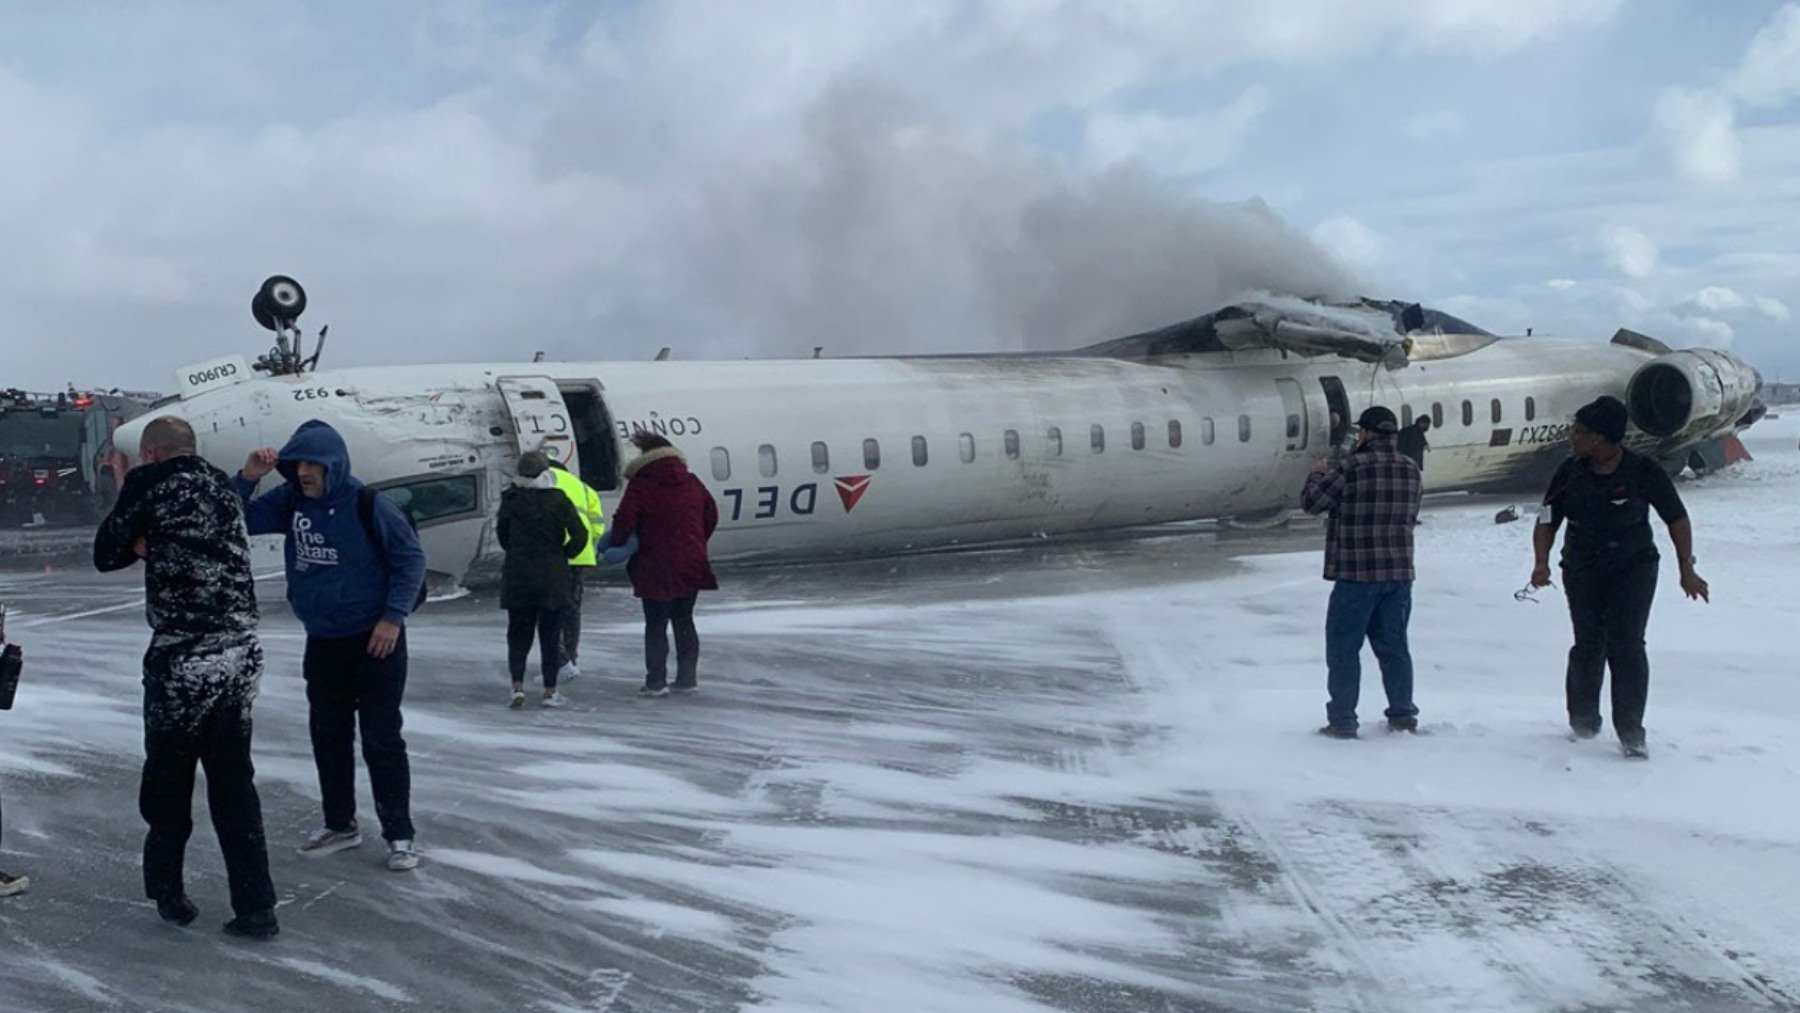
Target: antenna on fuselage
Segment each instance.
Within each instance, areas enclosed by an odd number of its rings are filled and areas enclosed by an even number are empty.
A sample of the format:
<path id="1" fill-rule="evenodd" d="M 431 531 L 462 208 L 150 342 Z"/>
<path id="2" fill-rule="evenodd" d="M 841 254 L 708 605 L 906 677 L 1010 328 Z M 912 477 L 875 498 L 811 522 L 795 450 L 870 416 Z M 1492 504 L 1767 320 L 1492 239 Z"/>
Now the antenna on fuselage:
<path id="1" fill-rule="evenodd" d="M 663 346 L 654 356 L 653 361 L 668 361 L 671 351 L 671 347 L 667 346 Z"/>
<path id="2" fill-rule="evenodd" d="M 812 359 L 816 360 L 822 357 L 823 346 L 814 346 Z"/>

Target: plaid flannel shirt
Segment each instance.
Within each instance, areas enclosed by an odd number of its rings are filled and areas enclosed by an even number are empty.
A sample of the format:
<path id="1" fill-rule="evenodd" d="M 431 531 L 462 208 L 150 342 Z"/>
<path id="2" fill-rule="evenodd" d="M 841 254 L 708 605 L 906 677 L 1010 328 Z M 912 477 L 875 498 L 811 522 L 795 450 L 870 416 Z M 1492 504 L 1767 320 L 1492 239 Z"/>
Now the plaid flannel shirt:
<path id="1" fill-rule="evenodd" d="M 1329 511 L 1324 571 L 1326 580 L 1374 581 L 1409 581 L 1414 579 L 1414 531 L 1422 488 L 1418 465 L 1398 452 L 1396 437 L 1383 434 L 1332 463 L 1326 470 L 1309 476 L 1300 501 L 1308 515 Z"/>

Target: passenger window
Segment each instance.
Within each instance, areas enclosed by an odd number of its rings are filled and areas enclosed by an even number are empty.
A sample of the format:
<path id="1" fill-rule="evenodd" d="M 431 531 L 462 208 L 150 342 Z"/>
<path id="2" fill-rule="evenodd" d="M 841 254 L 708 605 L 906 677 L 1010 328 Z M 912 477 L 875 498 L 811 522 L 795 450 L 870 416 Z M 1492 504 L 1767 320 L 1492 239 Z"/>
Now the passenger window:
<path id="1" fill-rule="evenodd" d="M 1209 446 L 1214 444 L 1215 440 L 1215 429 L 1214 420 L 1210 417 L 1203 417 L 1201 425 L 1201 432 L 1203 445 Z"/>
<path id="2" fill-rule="evenodd" d="M 1534 398 L 1529 396 L 1525 398 L 1525 420 L 1528 422 L 1535 420 L 1535 402 Z"/>
<path id="3" fill-rule="evenodd" d="M 1017 459 L 1020 454 L 1020 441 L 1018 431 L 1009 429 L 1004 432 L 1003 438 L 1005 455 L 1009 459 Z"/>
<path id="4" fill-rule="evenodd" d="M 1238 433 L 1240 442 L 1248 442 L 1251 438 L 1251 419 L 1249 415 L 1245 414 L 1241 414 L 1238 418 Z"/>
<path id="5" fill-rule="evenodd" d="M 1472 426 L 1474 420 L 1473 407 L 1472 402 L 1465 399 L 1462 403 L 1462 424 L 1465 426 Z"/>
<path id="6" fill-rule="evenodd" d="M 1402 410 L 1401 423 L 1402 428 L 1409 427 L 1412 425 L 1414 418 L 1414 413 L 1411 405 L 1405 405 Z"/>
<path id="7" fill-rule="evenodd" d="M 812 468 L 815 473 L 823 474 L 829 471 L 829 448 L 824 442 L 814 442 L 811 446 Z"/>
<path id="8" fill-rule="evenodd" d="M 1442 428 L 1444 424 L 1444 413 L 1442 403 L 1433 403 L 1431 413 L 1433 420 L 1433 426 L 1437 428 Z"/>
<path id="9" fill-rule="evenodd" d="M 1182 443 L 1182 431 L 1180 422 L 1177 420 L 1170 420 L 1168 424 L 1168 440 L 1170 449 L 1179 449 Z"/>
<path id="10" fill-rule="evenodd" d="M 1287 439 L 1292 440 L 1296 440 L 1300 437 L 1301 431 L 1301 420 L 1299 414 L 1287 414 L 1286 419 Z"/>
<path id="11" fill-rule="evenodd" d="M 962 433 L 959 438 L 959 448 L 960 458 L 963 463 L 973 463 L 975 456 L 975 450 L 974 437 L 969 433 Z"/>
<path id="12" fill-rule="evenodd" d="M 714 447 L 711 452 L 711 459 L 712 473 L 715 481 L 724 482 L 730 479 L 731 471 L 729 453 L 727 449 L 722 447 Z"/>
<path id="13" fill-rule="evenodd" d="M 1503 413 L 1501 400 L 1497 399 L 1493 399 L 1490 406 L 1491 410 L 1491 419 L 1494 424 L 1499 424 L 1502 420 Z"/>
<path id="14" fill-rule="evenodd" d="M 879 442 L 875 439 L 871 438 L 863 440 L 864 469 L 872 471 L 879 469 L 881 462 Z"/>
<path id="15" fill-rule="evenodd" d="M 1105 446 L 1105 439 L 1103 426 L 1097 424 L 1090 426 L 1090 439 L 1091 451 L 1096 454 L 1104 452 Z"/>
<path id="16" fill-rule="evenodd" d="M 762 477 L 771 478 L 777 474 L 777 463 L 776 450 L 772 445 L 764 444 L 759 447 L 758 454 L 759 471 Z"/>
<path id="17" fill-rule="evenodd" d="M 1061 456 L 1063 452 L 1063 446 L 1062 435 L 1059 427 L 1051 427 L 1047 433 L 1047 442 L 1049 455 L 1055 457 Z"/>
<path id="18" fill-rule="evenodd" d="M 463 516 L 474 516 L 482 511 L 477 476 L 466 474 L 432 478 L 381 486 L 380 491 L 391 500 L 418 526 Z"/>
<path id="19" fill-rule="evenodd" d="M 924 467 L 928 462 L 928 450 L 926 437 L 916 435 L 911 439 L 912 458 L 913 464 L 917 467 Z"/>
<path id="20" fill-rule="evenodd" d="M 1140 451 L 1144 449 L 1146 441 L 1145 434 L 1145 429 L 1142 423 L 1136 422 L 1132 422 L 1130 430 L 1131 446 L 1134 451 Z"/>

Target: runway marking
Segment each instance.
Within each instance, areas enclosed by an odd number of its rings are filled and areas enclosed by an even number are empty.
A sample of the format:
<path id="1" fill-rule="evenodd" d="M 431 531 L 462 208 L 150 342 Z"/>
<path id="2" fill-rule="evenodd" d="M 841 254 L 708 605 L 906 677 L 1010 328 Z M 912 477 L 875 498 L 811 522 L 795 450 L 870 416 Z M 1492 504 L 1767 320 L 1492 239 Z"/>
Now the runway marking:
<path id="1" fill-rule="evenodd" d="M 31 629 L 53 624 L 81 619 L 143 607 L 146 601 L 144 595 L 127 602 L 70 614 L 41 617 L 16 623 L 16 629 Z M 281 575 L 282 571 L 274 571 L 269 573 L 254 575 L 253 579 L 259 581 Z"/>

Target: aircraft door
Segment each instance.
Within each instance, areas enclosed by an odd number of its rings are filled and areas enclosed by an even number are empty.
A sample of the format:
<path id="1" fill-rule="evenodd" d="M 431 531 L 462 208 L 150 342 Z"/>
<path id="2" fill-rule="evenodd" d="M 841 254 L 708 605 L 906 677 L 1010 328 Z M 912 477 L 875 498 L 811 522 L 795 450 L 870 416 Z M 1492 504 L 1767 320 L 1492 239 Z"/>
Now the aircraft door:
<path id="1" fill-rule="evenodd" d="M 555 381 L 547 377 L 530 377 L 500 377 L 496 383 L 514 428 L 516 445 L 520 453 L 541 451 L 579 475 L 579 456 L 571 414 Z"/>
<path id="2" fill-rule="evenodd" d="M 1325 394 L 1328 411 L 1337 417 L 1337 423 L 1331 427 L 1328 439 L 1329 445 L 1333 447 L 1341 446 L 1344 439 L 1354 421 L 1351 417 L 1349 403 L 1345 387 L 1339 378 L 1334 376 L 1326 376 L 1321 378 L 1320 382 Z"/>
<path id="3" fill-rule="evenodd" d="M 1303 451 L 1307 446 L 1309 429 L 1307 405 L 1299 383 L 1292 379 L 1276 379 L 1276 384 L 1283 406 L 1285 443 L 1287 452 Z"/>

